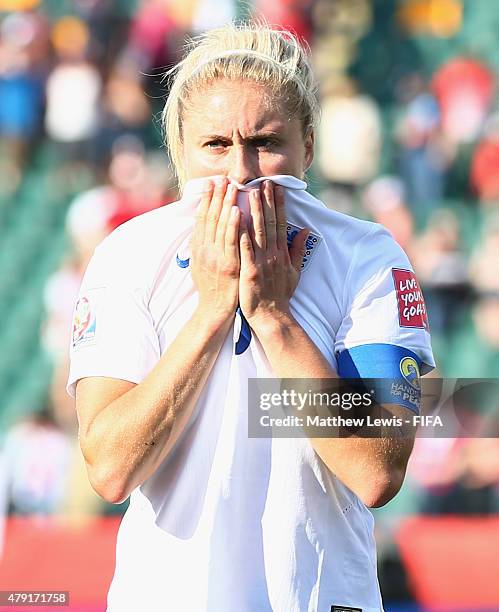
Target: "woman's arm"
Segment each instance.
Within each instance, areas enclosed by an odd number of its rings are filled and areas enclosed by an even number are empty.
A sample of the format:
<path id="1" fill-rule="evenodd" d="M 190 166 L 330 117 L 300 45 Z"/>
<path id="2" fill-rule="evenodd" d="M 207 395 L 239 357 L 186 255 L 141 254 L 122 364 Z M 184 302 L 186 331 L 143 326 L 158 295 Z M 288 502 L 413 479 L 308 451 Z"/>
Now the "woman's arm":
<path id="1" fill-rule="evenodd" d="M 336 374 L 320 351 L 292 315 L 289 308 L 289 301 L 298 283 L 307 230 L 302 230 L 296 237 L 288 253 L 283 189 L 266 183 L 259 192 L 256 188 L 250 195 L 250 205 L 254 230 L 250 231 L 243 223 L 240 231 L 241 275 L 239 292 L 241 309 L 261 344 L 276 375 L 281 378 L 338 378 Z M 384 505 L 397 493 L 403 481 L 407 464 L 413 445 L 413 438 L 409 436 L 398 438 L 364 438 L 352 436 L 348 438 L 310 438 L 311 444 L 328 468 L 368 506 L 372 507 Z M 383 409 L 397 416 L 406 416 L 406 409 L 397 405 L 384 405 Z"/>
<path id="2" fill-rule="evenodd" d="M 402 485 L 408 460 L 413 446 L 414 438 L 406 430 L 401 438 L 372 438 L 351 436 L 347 438 L 310 438 L 311 444 L 326 466 L 369 507 L 378 507 L 384 505 L 394 497 Z M 269 317 L 264 325 L 254 330 L 262 345 L 276 375 L 280 378 L 317 378 L 321 379 L 338 378 L 320 351 L 302 328 L 290 314 L 272 321 Z M 400 406 L 383 404 L 382 408 L 386 415 L 392 414 L 406 419 L 408 410 Z M 300 356 L 298 361 L 296 355 Z"/>
<path id="3" fill-rule="evenodd" d="M 101 377 L 91 377 L 80 380 L 77 385 L 76 396 L 80 442 L 92 487 L 107 500 L 116 504 L 127 498 L 133 489 L 150 477 L 166 457 L 188 422 L 233 321 L 238 299 L 239 258 L 238 243 L 239 209 L 235 206 L 237 190 L 227 189 L 227 181 L 222 181 L 215 186 L 210 182 L 200 204 L 191 246 L 191 272 L 199 294 L 199 304 L 197 310 L 152 370 L 138 385 L 125 381 Z"/>

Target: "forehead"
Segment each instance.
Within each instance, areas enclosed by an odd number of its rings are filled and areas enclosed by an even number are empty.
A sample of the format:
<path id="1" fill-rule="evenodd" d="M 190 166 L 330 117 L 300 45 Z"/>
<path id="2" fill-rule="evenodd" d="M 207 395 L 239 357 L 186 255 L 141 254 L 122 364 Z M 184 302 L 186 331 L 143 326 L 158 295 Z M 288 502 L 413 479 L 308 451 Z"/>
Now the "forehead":
<path id="1" fill-rule="evenodd" d="M 252 81 L 240 81 L 220 80 L 199 89 L 192 94 L 184 114 L 183 123 L 185 129 L 199 129 L 221 134 L 236 127 L 245 131 L 256 131 L 264 129 L 279 130 L 286 129 L 291 120 L 286 105 L 282 96 L 277 94 L 270 88 Z"/>

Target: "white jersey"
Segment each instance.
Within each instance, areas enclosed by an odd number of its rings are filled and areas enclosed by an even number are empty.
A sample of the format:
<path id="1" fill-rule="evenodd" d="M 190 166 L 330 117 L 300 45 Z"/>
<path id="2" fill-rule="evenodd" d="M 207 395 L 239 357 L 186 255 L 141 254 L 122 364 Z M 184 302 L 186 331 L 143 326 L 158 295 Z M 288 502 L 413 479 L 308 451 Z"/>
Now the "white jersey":
<path id="1" fill-rule="evenodd" d="M 372 515 L 362 502 L 325 467 L 306 438 L 248 438 L 248 378 L 274 376 L 260 344 L 254 337 L 241 344 L 239 315 L 221 350 L 188 427 L 168 458 L 148 480 L 134 490 L 118 534 L 116 568 L 108 599 L 108 612 L 147 610 L 154 612 L 330 612 L 333 606 L 352 606 L 366 612 L 378 612 L 383 609 L 378 585 Z M 268 177 L 285 187 L 288 233 L 305 226 L 311 229 L 300 282 L 291 301 L 292 313 L 336 371 L 342 355 L 349 355 L 348 363 L 358 365 L 358 376 L 376 376 L 363 360 L 362 346 L 368 351 L 407 351 L 424 370 L 434 366 L 424 314 L 416 291 L 410 302 L 407 291 L 414 288 L 409 261 L 387 231 L 380 226 L 332 211 L 305 191 L 306 184 L 292 176 Z M 75 382 L 83 377 L 106 376 L 141 383 L 192 315 L 199 300 L 190 274 L 188 246 L 203 180 L 189 182 L 180 201 L 133 219 L 115 230 L 96 250 L 83 281 L 75 316 L 68 389 L 73 395 Z M 239 192 L 239 205 L 247 210 L 247 192 Z"/>

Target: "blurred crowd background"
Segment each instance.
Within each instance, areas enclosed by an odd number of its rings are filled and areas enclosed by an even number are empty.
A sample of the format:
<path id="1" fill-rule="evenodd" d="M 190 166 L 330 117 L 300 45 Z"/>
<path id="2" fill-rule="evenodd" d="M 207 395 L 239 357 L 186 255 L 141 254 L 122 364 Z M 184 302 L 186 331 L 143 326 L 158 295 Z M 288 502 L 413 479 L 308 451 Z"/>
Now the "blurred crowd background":
<path id="1" fill-rule="evenodd" d="M 322 99 L 322 120 L 318 129 L 316 158 L 308 179 L 310 191 L 334 209 L 384 224 L 408 253 L 426 296 L 438 377 L 499 378 L 499 54 L 499 7 L 494 0 L 198 0 L 0 0 L 0 488 L 0 508 L 5 516 L 65 516 L 77 519 L 123 512 L 125 505 L 109 506 L 95 495 L 88 484 L 77 440 L 77 421 L 72 400 L 65 393 L 72 311 L 82 275 L 95 246 L 115 227 L 136 215 L 176 200 L 178 194 L 162 140 L 159 117 L 167 91 L 162 73 L 180 59 L 185 37 L 238 18 L 258 16 L 295 31 L 310 46 Z M 401 600 L 412 598 L 396 537 L 397 530 L 408 515 L 492 515 L 499 511 L 499 439 L 482 437 L 473 439 L 418 439 L 403 490 L 391 504 L 377 512 L 381 578 L 385 597 Z"/>

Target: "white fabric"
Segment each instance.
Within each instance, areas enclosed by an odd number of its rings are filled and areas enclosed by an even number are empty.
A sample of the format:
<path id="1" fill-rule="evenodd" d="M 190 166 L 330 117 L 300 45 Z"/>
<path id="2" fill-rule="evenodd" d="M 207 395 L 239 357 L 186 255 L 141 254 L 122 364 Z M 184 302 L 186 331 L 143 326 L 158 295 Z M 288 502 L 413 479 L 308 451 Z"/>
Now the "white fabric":
<path id="1" fill-rule="evenodd" d="M 365 612 L 382 611 L 377 577 L 372 515 L 359 499 L 327 470 L 306 439 L 249 439 L 247 431 L 247 378 L 274 376 L 260 344 L 253 338 L 244 354 L 233 354 L 240 323 L 236 318 L 235 330 L 225 341 L 187 431 L 169 457 L 151 478 L 134 491 L 118 535 L 116 571 L 108 597 L 108 612 L 135 610 L 210 612 L 329 612 L 332 604 L 360 607 Z M 140 383 L 194 312 L 198 298 L 188 269 L 177 266 L 176 253 L 184 260 L 202 181 L 188 183 L 182 200 L 136 218 L 118 228 L 97 249 L 83 281 L 81 294 L 94 303 L 96 334 L 83 334 L 72 355 L 68 389 L 73 395 L 75 381 L 86 376 L 108 376 Z M 392 342 L 413 350 L 430 366 L 433 362 L 427 331 L 399 327 L 394 287 L 389 288 L 390 267 L 410 268 L 406 257 L 387 232 L 379 226 L 332 211 L 305 191 L 306 184 L 292 177 L 269 177 L 285 187 L 287 217 L 289 223 L 310 228 L 322 238 L 302 275 L 291 304 L 294 315 L 335 369 L 336 351 L 363 343 Z M 247 207 L 247 192 L 239 193 L 239 206 Z"/>

